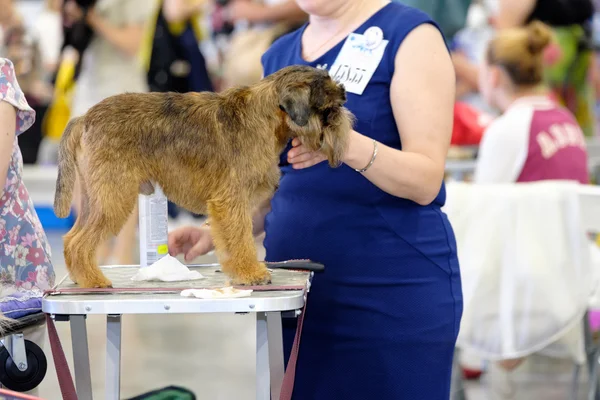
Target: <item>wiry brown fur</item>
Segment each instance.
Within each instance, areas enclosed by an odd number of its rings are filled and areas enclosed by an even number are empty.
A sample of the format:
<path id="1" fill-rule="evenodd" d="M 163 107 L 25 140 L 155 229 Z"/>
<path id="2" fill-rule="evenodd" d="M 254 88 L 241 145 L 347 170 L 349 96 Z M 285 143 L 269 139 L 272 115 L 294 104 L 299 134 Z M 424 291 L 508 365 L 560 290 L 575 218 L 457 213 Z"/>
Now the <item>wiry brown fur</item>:
<path id="1" fill-rule="evenodd" d="M 327 72 L 309 67 L 291 66 L 278 72 L 249 87 L 236 87 L 219 94 L 206 92 L 185 94 L 169 93 L 123 94 L 108 98 L 91 108 L 84 116 L 72 120 L 67 127 L 60 143 L 58 176 L 54 209 L 57 216 L 65 218 L 69 213 L 74 183 L 77 174 L 81 188 L 81 211 L 74 226 L 64 237 L 65 259 L 71 278 L 82 287 L 108 287 L 112 284 L 101 272 L 96 263 L 96 249 L 110 234 L 117 235 L 136 204 L 139 193 L 149 194 L 153 192 L 153 183 L 157 183 L 171 201 L 193 212 L 208 214 L 215 245 L 223 270 L 234 284 L 254 285 L 270 283 L 270 275 L 264 264 L 258 262 L 252 234 L 251 208 L 272 195 L 279 179 L 278 161 L 281 152 L 291 137 L 299 137 L 311 150 L 321 149 L 332 166 L 338 166 L 347 144 L 348 133 L 352 126 L 353 117 L 343 105 L 346 99 L 344 88 L 333 81 Z"/>

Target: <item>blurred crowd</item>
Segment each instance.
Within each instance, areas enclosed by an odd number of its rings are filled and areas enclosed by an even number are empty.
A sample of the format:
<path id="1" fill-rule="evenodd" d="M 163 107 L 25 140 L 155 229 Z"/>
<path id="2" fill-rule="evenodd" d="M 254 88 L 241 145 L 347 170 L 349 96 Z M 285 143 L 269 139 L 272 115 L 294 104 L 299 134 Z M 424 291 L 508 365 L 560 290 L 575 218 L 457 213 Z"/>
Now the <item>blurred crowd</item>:
<path id="1" fill-rule="evenodd" d="M 52 164 L 56 162 L 58 141 L 69 118 L 85 112 L 89 107 L 107 96 L 128 91 L 219 91 L 236 84 L 250 84 L 261 78 L 260 56 L 274 40 L 304 23 L 307 17 L 293 0 L 0 0 L 0 56 L 14 61 L 21 86 L 38 117 L 35 125 L 29 133 L 18 138 L 25 164 Z M 477 144 L 481 134 L 460 130 L 481 111 L 493 114 L 497 112 L 480 97 L 478 71 L 488 41 L 497 29 L 520 26 L 537 19 L 551 26 L 557 39 L 545 52 L 545 79 L 559 101 L 572 110 L 587 137 L 596 135 L 597 106 L 600 81 L 597 69 L 598 21 L 592 0 L 396 0 L 427 11 L 438 23 L 446 36 L 453 55 L 457 77 L 457 121 L 454 144 Z M 31 4 L 39 3 L 39 12 L 31 13 Z"/>
<path id="2" fill-rule="evenodd" d="M 18 138 L 24 164 L 56 165 L 59 140 L 69 119 L 84 113 L 93 105 L 106 97 L 123 92 L 166 91 L 220 91 L 232 86 L 256 82 L 262 75 L 260 57 L 278 37 L 296 29 L 307 21 L 307 17 L 294 0 L 0 0 L 0 57 L 6 57 L 14 62 L 18 81 L 37 116 L 34 126 Z M 395 0 L 425 11 L 438 23 L 452 52 L 457 78 L 457 102 L 455 108 L 452 157 L 461 157 L 460 145 L 478 145 L 485 129 L 485 117 L 501 113 L 480 95 L 480 67 L 488 42 L 498 29 L 522 26 L 533 20 L 540 20 L 551 27 L 557 39 L 544 50 L 545 69 L 544 78 L 556 98 L 575 115 L 586 136 L 595 136 L 600 79 L 597 70 L 598 20 L 592 0 Z M 136 222 L 133 218 L 123 232 L 126 237 L 133 238 Z M 175 219 L 180 211 L 171 203 L 168 212 Z M 132 239 L 126 241 L 122 246 L 130 247 Z"/>
<path id="3" fill-rule="evenodd" d="M 28 134 L 18 139 L 25 164 L 51 164 L 56 162 L 56 146 L 68 119 L 83 113 L 92 105 L 108 96 L 127 91 L 189 91 L 220 90 L 228 86 L 255 81 L 261 77 L 260 56 L 276 37 L 295 28 L 304 21 L 305 16 L 294 2 L 286 0 L 257 2 L 245 1 L 173 0 L 56 0 L 34 1 L 0 0 L 0 55 L 13 61 L 23 91 L 37 114 L 36 124 Z M 39 12 L 31 12 L 33 3 L 39 3 Z"/>

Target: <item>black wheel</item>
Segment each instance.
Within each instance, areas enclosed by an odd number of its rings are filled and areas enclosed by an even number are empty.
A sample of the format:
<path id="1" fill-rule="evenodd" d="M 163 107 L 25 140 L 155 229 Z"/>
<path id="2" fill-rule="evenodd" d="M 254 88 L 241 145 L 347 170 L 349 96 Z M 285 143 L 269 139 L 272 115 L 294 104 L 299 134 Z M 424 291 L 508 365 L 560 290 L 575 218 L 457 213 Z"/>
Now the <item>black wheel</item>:
<path id="1" fill-rule="evenodd" d="M 18 392 L 26 392 L 34 389 L 40 384 L 46 375 L 47 367 L 47 360 L 41 348 L 37 345 L 29 340 L 24 340 L 28 367 L 25 371 L 20 371 L 14 363 L 5 347 L 0 348 L 0 383 L 8 389 Z"/>

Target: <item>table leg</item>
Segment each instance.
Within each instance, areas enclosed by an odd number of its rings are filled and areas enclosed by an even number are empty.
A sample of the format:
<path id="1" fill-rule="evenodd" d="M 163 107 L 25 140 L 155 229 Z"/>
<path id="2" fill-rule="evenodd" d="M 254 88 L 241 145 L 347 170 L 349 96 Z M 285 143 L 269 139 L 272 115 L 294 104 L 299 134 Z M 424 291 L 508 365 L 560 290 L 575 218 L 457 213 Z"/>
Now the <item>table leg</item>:
<path id="1" fill-rule="evenodd" d="M 71 315 L 70 320 L 72 344 L 73 352 L 75 377 L 78 400 L 93 400 L 88 343 L 86 324 L 86 315 Z"/>
<path id="2" fill-rule="evenodd" d="M 263 312 L 259 313 L 256 313 L 256 400 L 270 400 L 270 383 L 269 360 L 269 349 L 268 336 L 267 315 Z"/>
<path id="3" fill-rule="evenodd" d="M 106 365 L 106 400 L 116 400 L 120 399 L 120 377 L 121 355 L 121 315 L 107 315 L 107 342 Z"/>
<path id="4" fill-rule="evenodd" d="M 280 312 L 269 312 L 267 315 L 267 333 L 268 339 L 269 361 L 271 392 L 271 400 L 279 400 L 285 371 L 284 362 L 282 324 L 282 317 Z"/>

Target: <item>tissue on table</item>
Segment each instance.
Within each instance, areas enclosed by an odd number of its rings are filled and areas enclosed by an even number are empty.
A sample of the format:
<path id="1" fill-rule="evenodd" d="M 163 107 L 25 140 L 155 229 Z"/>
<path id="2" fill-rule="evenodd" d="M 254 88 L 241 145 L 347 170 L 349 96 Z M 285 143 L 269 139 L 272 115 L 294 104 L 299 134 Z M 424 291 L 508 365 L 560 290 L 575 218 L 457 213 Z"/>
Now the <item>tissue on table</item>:
<path id="1" fill-rule="evenodd" d="M 148 267 L 140 268 L 138 272 L 130 279 L 134 281 L 156 281 L 171 282 L 192 280 L 196 280 L 204 278 L 198 271 L 190 271 L 188 267 L 175 258 L 167 254 L 166 256 L 165 256 Z"/>
<path id="2" fill-rule="evenodd" d="M 249 297 L 253 291 L 249 289 L 245 290 L 238 289 L 231 287 L 225 287 L 218 289 L 186 289 L 181 292 L 181 296 L 188 297 L 194 297 L 204 299 L 227 298 L 232 298 Z"/>

